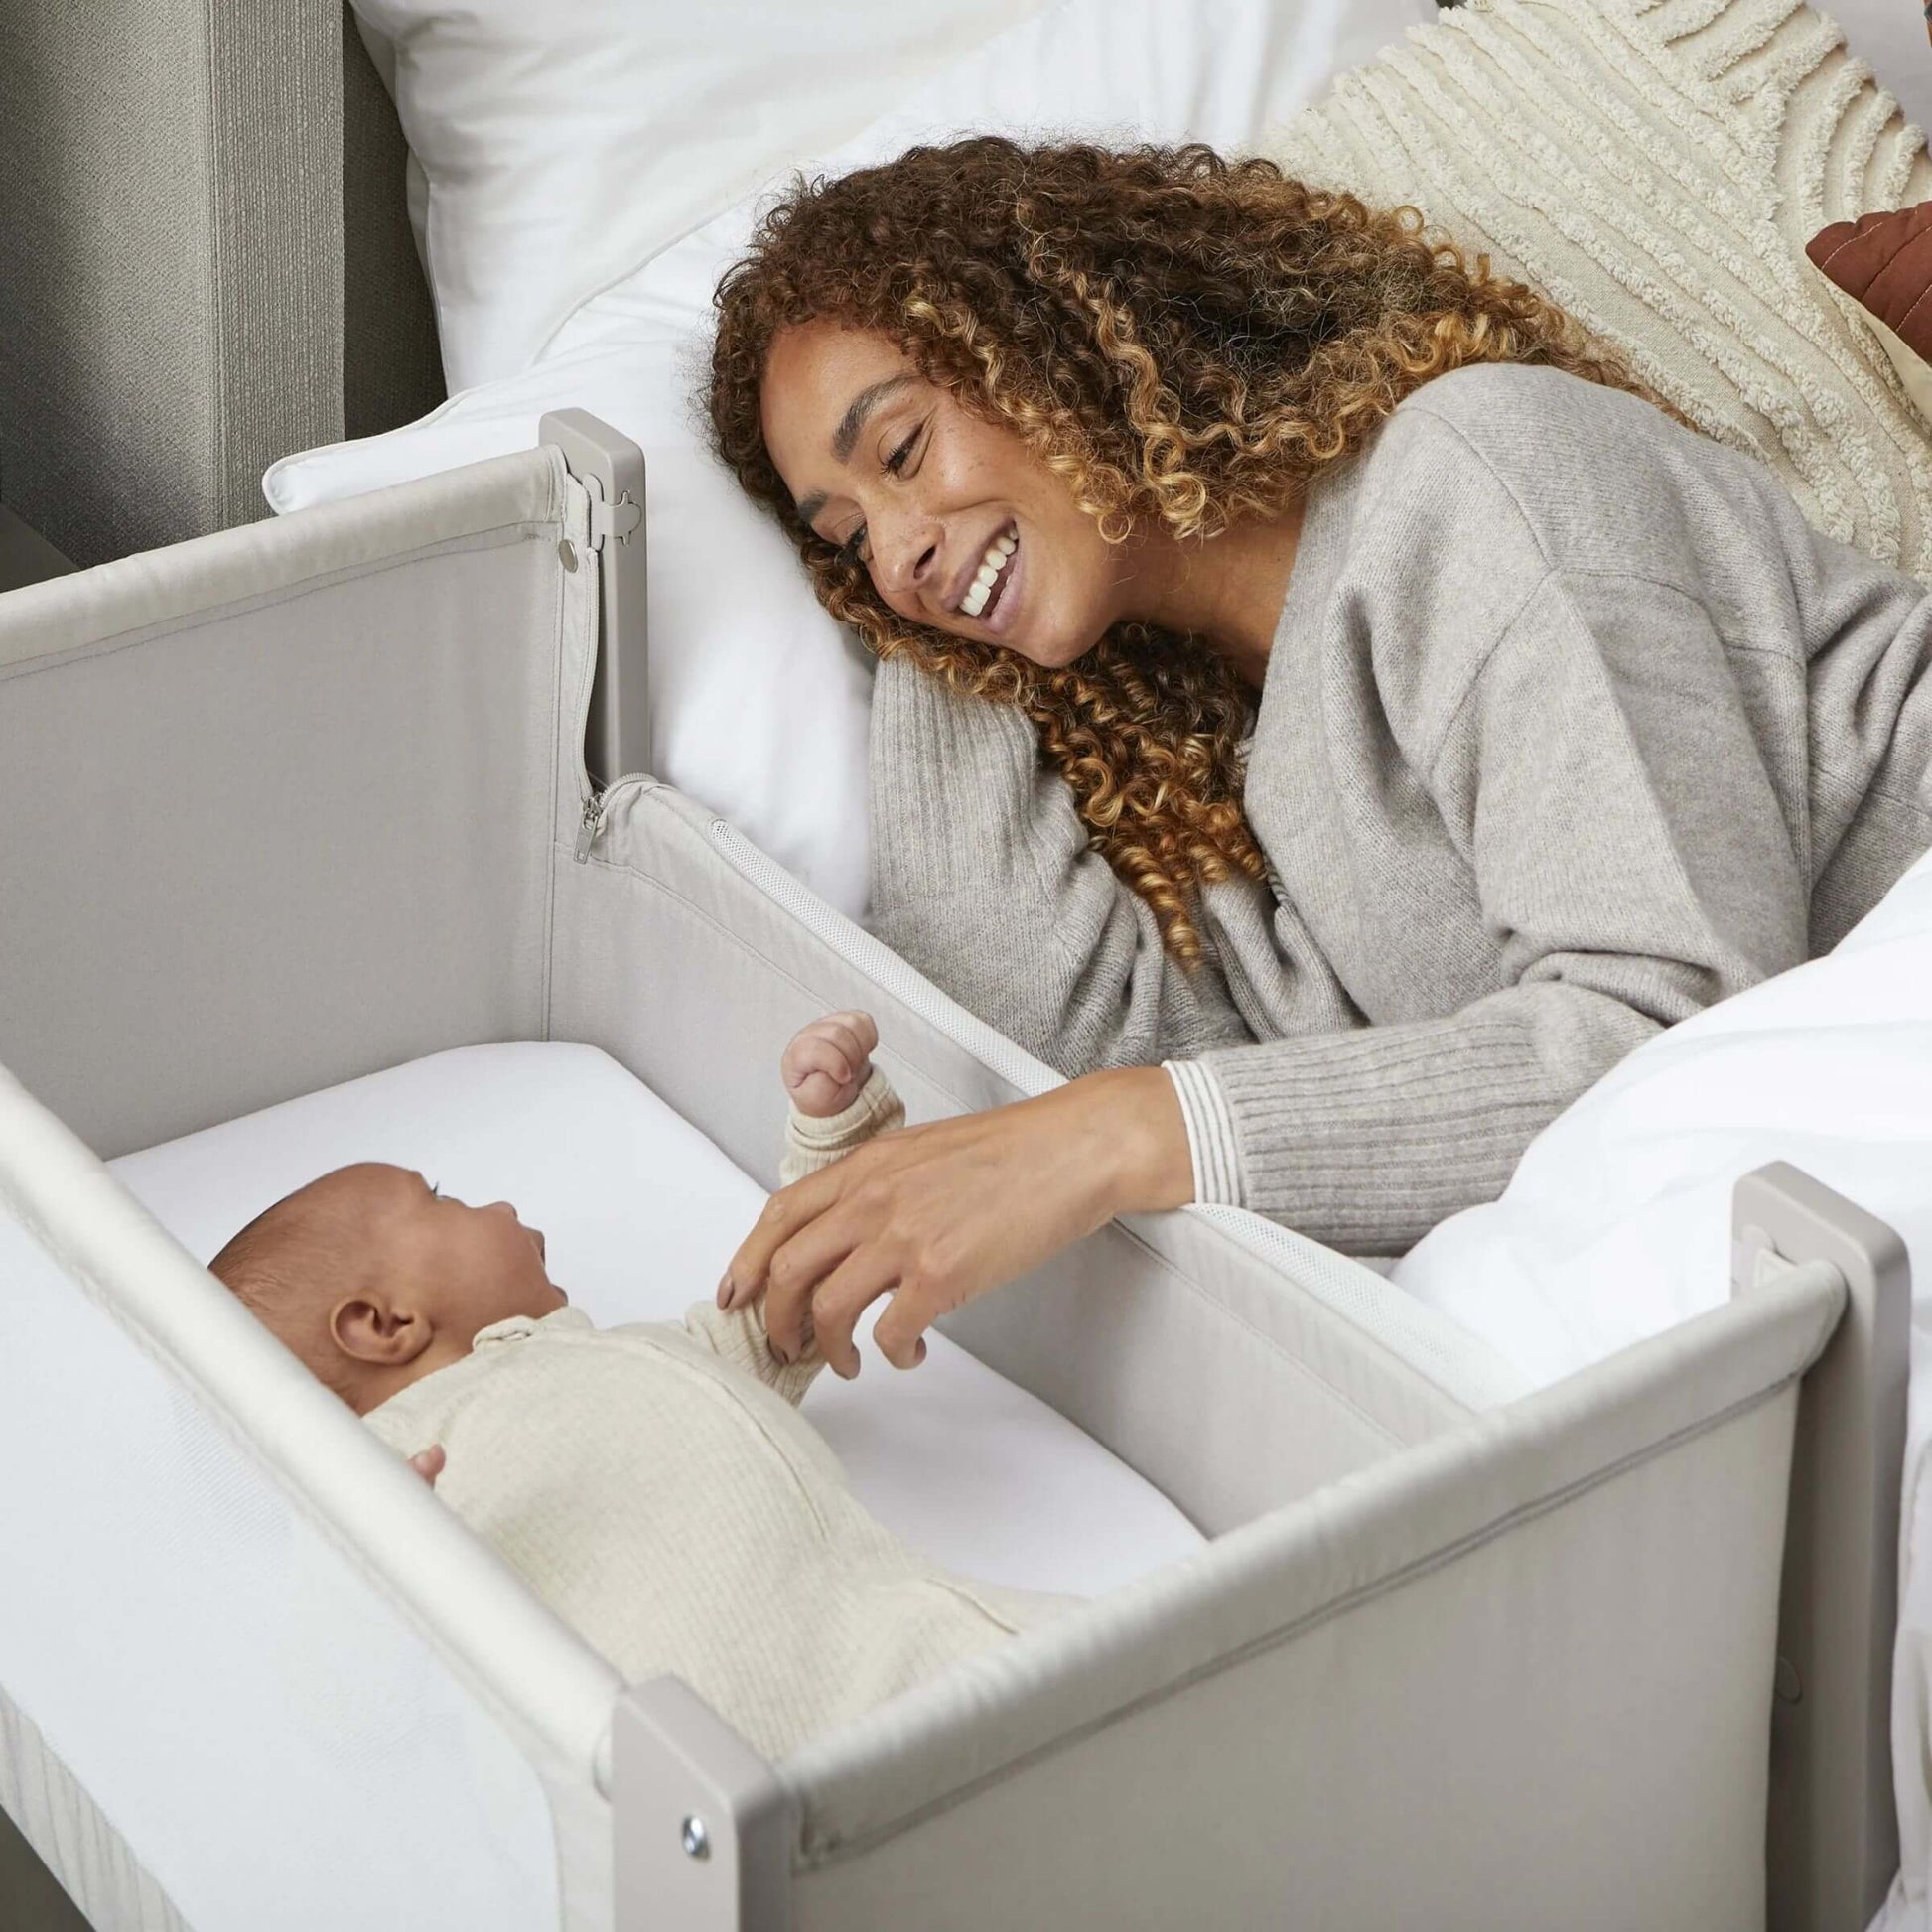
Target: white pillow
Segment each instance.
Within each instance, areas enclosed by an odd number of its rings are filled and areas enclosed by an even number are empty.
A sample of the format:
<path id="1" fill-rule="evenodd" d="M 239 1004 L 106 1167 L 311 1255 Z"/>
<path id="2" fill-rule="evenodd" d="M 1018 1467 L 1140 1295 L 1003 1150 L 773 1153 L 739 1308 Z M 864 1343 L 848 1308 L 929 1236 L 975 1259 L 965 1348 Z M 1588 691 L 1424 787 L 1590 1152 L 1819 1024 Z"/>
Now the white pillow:
<path id="1" fill-rule="evenodd" d="M 789 544 L 709 456 L 689 404 L 709 337 L 713 287 L 748 239 L 760 198 L 749 198 L 583 306 L 529 371 L 459 395 L 420 423 L 385 435 L 283 458 L 263 480 L 270 505 L 285 512 L 532 445 L 544 410 L 577 404 L 608 420 L 641 445 L 646 454 L 652 771 L 735 821 L 748 836 L 845 913 L 864 912 L 867 874 L 866 750 L 870 696 L 869 659 L 818 608 Z M 954 65 L 818 166 L 831 173 L 889 158 L 914 142 L 978 130 L 1173 141 L 1198 138 L 1237 152 L 1322 89 L 1339 66 L 1367 56 L 1406 25 L 1434 17 L 1433 0 L 1066 0 Z"/>
<path id="2" fill-rule="evenodd" d="M 411 152 L 410 207 L 435 299 L 446 376 L 451 391 L 521 371 L 578 302 L 790 164 L 847 138 L 948 62 L 1047 4 L 1047 0 L 842 0 L 823 6 L 768 0 L 353 0 L 359 28 L 394 96 Z"/>

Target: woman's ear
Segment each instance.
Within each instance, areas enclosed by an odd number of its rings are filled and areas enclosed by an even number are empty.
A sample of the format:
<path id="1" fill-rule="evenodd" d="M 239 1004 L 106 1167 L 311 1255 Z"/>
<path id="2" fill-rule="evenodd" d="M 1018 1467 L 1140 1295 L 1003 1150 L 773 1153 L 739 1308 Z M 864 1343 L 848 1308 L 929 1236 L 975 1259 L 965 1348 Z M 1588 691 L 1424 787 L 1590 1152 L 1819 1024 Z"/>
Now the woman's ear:
<path id="1" fill-rule="evenodd" d="M 329 1329 L 334 1342 L 348 1358 L 380 1367 L 403 1367 L 416 1359 L 430 1343 L 433 1331 L 426 1317 L 393 1303 L 384 1290 L 378 1289 L 344 1299 L 330 1312 Z"/>

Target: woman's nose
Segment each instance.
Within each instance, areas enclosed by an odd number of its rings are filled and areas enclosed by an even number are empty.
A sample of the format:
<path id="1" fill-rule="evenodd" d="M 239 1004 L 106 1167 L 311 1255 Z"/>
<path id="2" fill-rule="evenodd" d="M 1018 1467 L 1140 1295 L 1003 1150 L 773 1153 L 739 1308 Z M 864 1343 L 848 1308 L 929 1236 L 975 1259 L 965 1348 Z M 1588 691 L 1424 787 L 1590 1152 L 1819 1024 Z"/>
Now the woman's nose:
<path id="1" fill-rule="evenodd" d="M 884 532 L 884 541 L 874 525 L 874 555 L 880 571 L 881 588 L 889 594 L 910 597 L 928 588 L 938 569 L 941 555 L 940 532 L 936 526 L 922 518 L 919 522 Z"/>

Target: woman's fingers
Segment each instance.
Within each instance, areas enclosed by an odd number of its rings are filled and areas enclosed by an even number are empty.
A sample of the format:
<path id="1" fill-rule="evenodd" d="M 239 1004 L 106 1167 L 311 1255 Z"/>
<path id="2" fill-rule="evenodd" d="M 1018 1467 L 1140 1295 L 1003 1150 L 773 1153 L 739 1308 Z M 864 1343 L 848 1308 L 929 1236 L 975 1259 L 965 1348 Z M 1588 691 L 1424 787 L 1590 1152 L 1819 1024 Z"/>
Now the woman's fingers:
<path id="1" fill-rule="evenodd" d="M 877 1240 L 847 1253 L 816 1285 L 809 1299 L 810 1329 L 815 1345 L 833 1372 L 848 1380 L 858 1376 L 861 1360 L 853 1331 L 871 1302 L 895 1288 L 899 1277 L 897 1262 Z"/>
<path id="2" fill-rule="evenodd" d="M 823 1349 L 824 1337 L 818 1331 L 815 1297 L 820 1285 L 858 1244 L 859 1230 L 849 1214 L 834 1210 L 821 1214 L 803 1226 L 777 1249 L 766 1268 L 764 1319 L 770 1346 L 779 1360 L 791 1363 L 801 1358 L 815 1335 Z"/>
<path id="3" fill-rule="evenodd" d="M 719 1306 L 730 1309 L 746 1306 L 765 1290 L 769 1261 L 782 1244 L 838 1198 L 840 1162 L 807 1175 L 770 1196 L 752 1231 L 734 1255 L 721 1284 Z"/>
<path id="4" fill-rule="evenodd" d="M 408 1458 L 410 1468 L 432 1487 L 446 1466 L 447 1458 L 445 1449 L 438 1443 Z"/>
<path id="5" fill-rule="evenodd" d="M 934 1306 L 929 1295 L 916 1285 L 900 1287 L 879 1318 L 873 1330 L 873 1343 L 893 1367 L 903 1370 L 916 1367 L 924 1361 L 928 1349 L 922 1335 L 943 1309 Z"/>

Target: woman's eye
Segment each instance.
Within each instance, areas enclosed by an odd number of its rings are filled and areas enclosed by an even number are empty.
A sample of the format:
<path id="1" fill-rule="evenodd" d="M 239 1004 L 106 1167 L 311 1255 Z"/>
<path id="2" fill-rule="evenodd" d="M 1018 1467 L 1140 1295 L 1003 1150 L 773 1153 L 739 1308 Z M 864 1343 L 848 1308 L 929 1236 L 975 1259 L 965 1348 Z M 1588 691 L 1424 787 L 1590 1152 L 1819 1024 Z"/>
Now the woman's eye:
<path id="1" fill-rule="evenodd" d="M 863 565 L 866 561 L 863 547 L 867 533 L 866 526 L 862 524 L 841 545 L 838 552 L 839 561 L 852 566 Z"/>
<path id="2" fill-rule="evenodd" d="M 913 429 L 905 438 L 885 460 L 884 467 L 887 472 L 896 475 L 901 473 L 919 437 L 921 426 Z"/>

